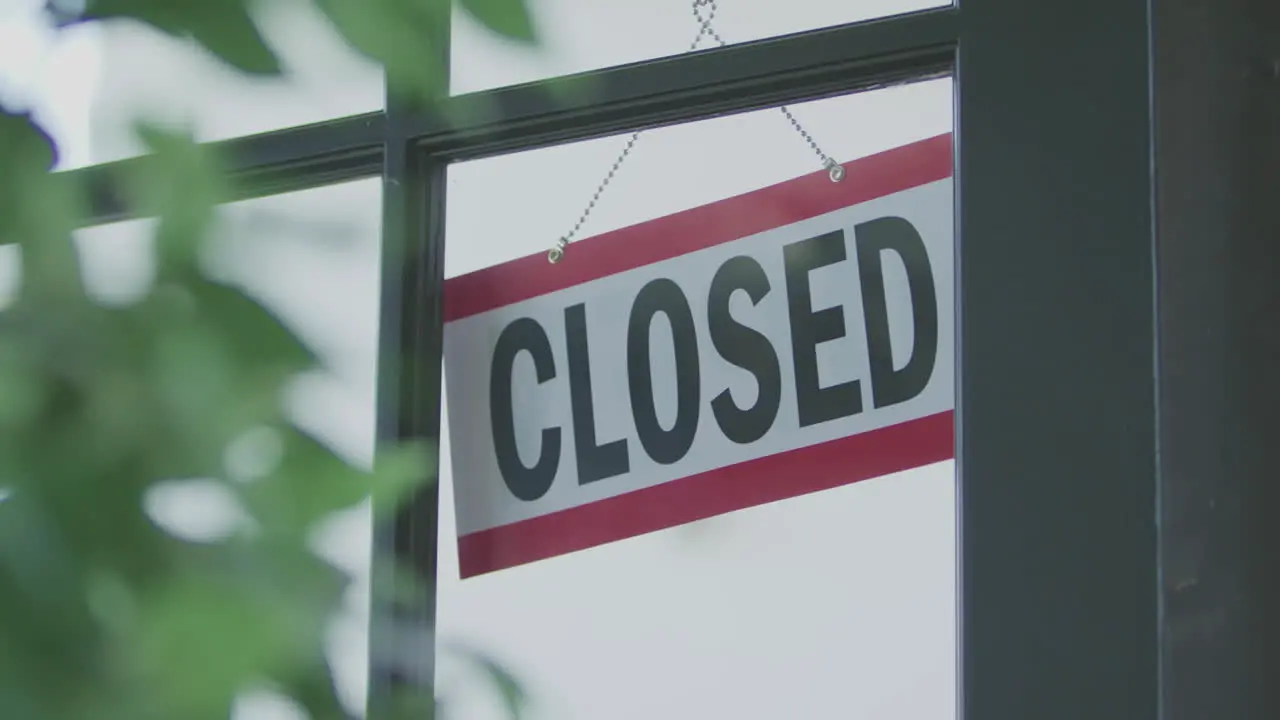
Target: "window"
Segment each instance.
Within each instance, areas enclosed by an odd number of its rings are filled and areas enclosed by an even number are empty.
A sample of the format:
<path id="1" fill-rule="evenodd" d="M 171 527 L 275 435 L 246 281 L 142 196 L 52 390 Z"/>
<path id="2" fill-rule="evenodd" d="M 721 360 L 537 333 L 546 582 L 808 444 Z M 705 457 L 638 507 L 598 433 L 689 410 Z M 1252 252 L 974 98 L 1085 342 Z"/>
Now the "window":
<path id="1" fill-rule="evenodd" d="M 456 13 L 452 41 L 452 91 L 460 94 L 681 54 L 689 50 L 716 47 L 723 41 L 734 44 L 947 5 L 943 0 L 862 0 L 852 1 L 810 0 L 621 0 L 600 3 L 592 0 L 536 0 L 530 3 L 534 22 L 546 42 L 540 50 L 527 48 L 493 34 L 464 13 Z"/>
<path id="2" fill-rule="evenodd" d="M 457 713 L 476 718 L 500 717 L 500 706 L 449 653 L 454 643 L 494 654 L 527 683 L 545 716 L 564 718 L 736 717 L 751 718 L 821 716 L 838 707 L 848 716 L 945 718 L 955 713 L 955 465 L 946 461 L 739 510 L 460 580 L 457 504 L 458 483 L 479 483 L 480 477 L 458 477 L 451 434 L 484 432 L 449 409 L 484 399 L 451 396 L 449 329 L 445 333 L 446 404 L 442 433 L 437 627 L 441 657 L 436 688 Z M 776 108 L 657 129 L 644 134 L 601 197 L 581 235 L 591 236 L 762 188 L 788 178 L 823 171 L 819 159 Z M 448 171 L 446 272 L 451 278 L 530 254 L 541 254 L 570 227 L 627 138 L 613 137 L 455 164 Z M 792 110 L 826 153 L 845 162 L 951 131 L 952 81 L 944 79 L 797 105 Z M 627 413 L 596 411 L 601 438 L 627 437 Z M 848 374 L 847 362 L 862 362 L 829 347 L 819 362 L 828 378 Z M 656 393 L 657 413 L 667 425 L 677 413 L 673 397 Z M 525 463 L 539 452 L 535 439 L 516 437 Z M 669 341 L 651 352 L 654 363 L 671 363 Z M 610 364 L 600 371 L 607 384 L 617 384 L 622 369 Z M 837 286 L 828 286 L 814 307 L 836 304 Z M 940 233 L 950 229 L 950 201 L 944 194 Z M 730 386 L 750 397 L 757 386 L 749 379 Z M 938 284 L 945 308 L 951 283 Z M 949 338 L 938 360 L 951 363 Z"/>
<path id="3" fill-rule="evenodd" d="M 393 551 L 437 584 L 439 646 L 374 635 L 367 695 L 376 702 L 401 685 L 432 683 L 469 718 L 499 711 L 447 651 L 458 641 L 508 661 L 549 717 L 704 716 L 855 716 L 964 717 L 1157 716 L 1165 685 L 1198 702 L 1212 696 L 1197 683 L 1164 682 L 1175 661 L 1162 633 L 1223 609 L 1201 573 L 1193 603 L 1170 603 L 1156 576 L 1170 561 L 1167 519 L 1183 508 L 1199 519 L 1219 486 L 1168 488 L 1166 461 L 1240 456 L 1227 451 L 1167 455 L 1170 427 L 1190 428 L 1226 406 L 1201 407 L 1188 398 L 1223 397 L 1215 380 L 1167 403 L 1168 386 L 1197 379 L 1194 356 L 1165 364 L 1165 342 L 1205 338 L 1180 309 L 1205 306 L 1190 288 L 1232 275 L 1224 265 L 1189 283 L 1167 282 L 1152 227 L 1178 227 L 1156 200 L 1200 197 L 1168 168 L 1238 167 L 1212 155 L 1218 144 L 1175 142 L 1262 108 L 1242 100 L 1244 75 L 1223 83 L 1221 102 L 1193 102 L 1230 64 L 1198 56 L 1222 28 L 1243 26 L 1244 6 L 1223 5 L 1197 23 L 1174 5 L 1143 0 L 1047 0 L 1039 3 L 921 0 L 530 0 L 545 48 L 523 48 L 486 33 L 462 11 L 452 22 L 450 96 L 429 112 L 384 105 L 381 73 L 344 50 L 302 0 L 254 3 L 294 72 L 282 82 L 233 82 L 195 52 L 127 27 L 78 34 L 48 57 L 8 33 L 9 7 L 38 8 L 43 0 L 17 0 L 0 6 L 0 64 L 22 69 L 0 77 L 0 94 L 11 107 L 34 108 L 62 143 L 64 168 L 137 154 L 123 118 L 165 99 L 161 120 L 191 122 L 202 141 L 235 137 L 235 166 L 259 195 L 380 173 L 379 180 L 246 202 L 227 209 L 223 225 L 284 237 L 272 213 L 303 219 L 360 205 L 359 234 L 386 233 L 376 252 L 408 251 L 404 261 L 384 263 L 379 324 L 373 316 L 373 255 L 263 249 L 263 266 L 244 268 L 263 297 L 315 338 L 358 337 L 359 351 L 330 347 L 336 377 L 305 382 L 296 401 L 350 457 L 367 461 L 375 381 L 379 434 L 443 441 L 439 487 L 423 491 L 410 511 L 377 530 L 376 555 Z M 544 252 L 572 229 L 636 128 L 647 128 L 569 245 L 568 264 L 596 237 L 822 171 L 820 153 L 847 162 L 952 131 L 951 72 L 955 73 L 955 275 L 941 296 L 955 295 L 956 459 L 728 512 L 461 579 L 454 500 L 467 479 L 453 476 L 451 445 L 468 402 L 438 386 L 444 281 Z M 102 298 L 125 298 L 147 279 L 147 265 L 119 248 L 142 224 L 84 231 L 84 252 L 115 275 L 90 280 Z M 359 595 L 336 663 L 345 698 L 356 705 L 365 694 Z M 373 376 L 370 347 L 410 359 L 409 378 Z M 123 208 L 93 168 L 95 221 L 120 219 Z M 0 306 L 21 282 L 17 248 L 0 249 Z M 351 563 L 369 547 L 366 520 L 354 518 L 342 549 Z M 1212 522 L 1179 538 L 1210 538 L 1208 558 L 1231 553 Z M 1244 564 L 1224 571 L 1217 589 L 1261 583 Z M 819 146 L 815 153 L 775 107 L 784 101 Z M 697 53 L 685 55 L 710 14 L 728 49 L 703 32 Z M 1238 641 L 1254 618 L 1244 613 L 1217 635 Z M 54 70 L 74 79 L 52 90 L 39 85 Z M 1238 341 L 1244 357 L 1262 357 L 1255 337 Z M 668 419 L 672 404 L 654 395 L 654 414 Z M 907 275 L 883 265 L 885 287 Z M 164 64 L 168 81 L 138 63 Z M 1188 77 L 1170 58 L 1205 71 Z M 1180 102 L 1213 112 L 1172 112 Z"/>

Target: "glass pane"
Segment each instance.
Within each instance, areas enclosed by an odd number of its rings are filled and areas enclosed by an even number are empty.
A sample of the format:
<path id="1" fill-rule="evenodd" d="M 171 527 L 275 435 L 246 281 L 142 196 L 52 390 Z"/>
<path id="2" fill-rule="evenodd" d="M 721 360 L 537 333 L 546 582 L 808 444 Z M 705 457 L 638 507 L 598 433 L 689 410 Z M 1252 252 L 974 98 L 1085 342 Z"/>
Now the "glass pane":
<path id="1" fill-rule="evenodd" d="M 380 180 L 364 180 L 346 184 L 230 204 L 221 209 L 214 257 L 220 272 L 227 272 L 318 350 L 325 369 L 297 381 L 286 398 L 295 419 L 354 465 L 370 466 L 374 448 L 381 208 Z M 328 651 L 340 694 L 353 714 L 363 716 L 367 678 L 367 630 L 369 614 L 369 568 L 372 533 L 368 504 L 334 518 L 316 538 L 317 550 L 355 578 L 343 611 L 331 628 Z M 147 291 L 152 279 L 151 222 L 143 220 L 111 224 L 80 231 L 77 241 L 87 288 L 100 303 L 125 302 Z M 266 710 L 274 707 L 271 697 L 248 695 L 236 720 L 277 717 Z M 166 509 L 181 515 L 183 524 L 199 524 L 208 506 L 190 504 Z"/>
<path id="2" fill-rule="evenodd" d="M 776 109 L 653 130 L 641 137 L 559 265 L 548 264 L 546 250 L 572 226 L 627 138 L 609 138 L 458 164 L 449 169 L 446 264 L 445 401 L 439 551 L 437 692 L 463 718 L 502 718 L 500 704 L 477 673 L 450 651 L 460 645 L 489 654 L 526 683 L 540 717 L 567 719 L 864 717 L 953 718 L 955 702 L 955 541 L 951 140 L 952 82 L 946 79 L 798 105 L 792 111 L 848 175 L 836 184 Z"/>
<path id="3" fill-rule="evenodd" d="M 38 12 L 44 0 L 20 0 L 11 8 L 0 9 L 0 77 L 0 95 L 18 106 L 34 108 L 63 148 L 62 167 L 71 167 L 128 157 L 142 151 L 130 128 L 138 116 L 192 126 L 200 140 L 217 140 L 382 109 L 385 101 L 381 69 L 351 50 L 310 0 L 276 0 L 253 3 L 257 21 L 286 66 L 286 76 L 278 79 L 247 79 L 190 42 L 171 37 L 134 22 L 109 22 L 54 32 Z"/>
<path id="4" fill-rule="evenodd" d="M 697 37 L 699 50 L 715 46 L 716 40 L 709 34 L 700 35 L 699 12 L 726 43 L 733 44 L 947 5 L 943 0 L 709 0 L 527 0 L 544 43 L 541 49 L 531 50 L 492 33 L 463 12 L 456 12 L 452 40 L 452 92 L 460 94 L 679 54 L 689 50 Z"/>

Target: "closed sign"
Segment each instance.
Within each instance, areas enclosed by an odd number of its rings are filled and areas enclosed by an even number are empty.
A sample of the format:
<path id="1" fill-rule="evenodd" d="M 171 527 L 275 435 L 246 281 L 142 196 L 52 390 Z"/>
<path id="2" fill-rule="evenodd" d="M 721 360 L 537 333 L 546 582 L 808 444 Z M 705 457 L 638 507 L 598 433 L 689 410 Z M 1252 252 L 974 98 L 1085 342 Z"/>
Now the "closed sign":
<path id="1" fill-rule="evenodd" d="M 843 183 L 831 183 L 822 172 L 572 244 L 561 264 L 550 265 L 541 253 L 446 281 L 444 349 L 461 573 L 465 577 L 542 559 L 733 511 L 953 458 L 954 358 L 952 145 L 948 134 L 849 163 Z"/>

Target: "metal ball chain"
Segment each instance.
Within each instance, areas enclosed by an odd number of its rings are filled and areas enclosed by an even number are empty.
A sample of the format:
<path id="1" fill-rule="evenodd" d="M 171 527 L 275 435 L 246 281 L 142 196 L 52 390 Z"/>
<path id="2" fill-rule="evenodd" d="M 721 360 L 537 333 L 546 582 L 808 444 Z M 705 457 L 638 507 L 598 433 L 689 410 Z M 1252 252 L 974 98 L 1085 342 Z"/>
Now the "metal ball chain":
<path id="1" fill-rule="evenodd" d="M 574 225 L 548 252 L 548 261 L 553 264 L 560 262 L 564 256 L 569 242 L 576 236 L 592 213 L 600 198 L 634 148 L 643 131 L 637 131 L 632 134 L 593 194 L 590 200 Z M 691 43 L 688 51 L 695 51 L 704 37 L 709 37 L 722 47 L 729 45 L 712 25 L 718 10 L 718 0 L 692 0 L 692 13 L 699 26 L 698 32 Z M 804 127 L 786 105 L 778 107 L 780 111 L 818 157 L 832 182 L 841 182 L 845 177 L 845 169 L 823 151 L 811 134 Z"/>
<path id="2" fill-rule="evenodd" d="M 641 131 L 636 131 L 631 135 L 622 151 L 616 159 L 602 181 L 599 184 L 587 205 L 570 231 L 560 238 L 555 246 L 549 251 L 548 258 L 551 263 L 558 263 L 563 257 L 569 241 L 574 237 L 584 224 L 594 209 L 601 196 L 631 152 L 641 135 Z"/>

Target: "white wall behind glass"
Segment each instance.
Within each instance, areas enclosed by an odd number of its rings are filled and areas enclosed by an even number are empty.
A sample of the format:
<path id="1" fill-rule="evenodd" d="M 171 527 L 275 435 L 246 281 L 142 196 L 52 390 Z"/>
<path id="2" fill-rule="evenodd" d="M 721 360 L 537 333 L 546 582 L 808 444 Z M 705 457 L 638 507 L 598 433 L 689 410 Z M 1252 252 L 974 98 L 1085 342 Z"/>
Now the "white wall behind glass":
<path id="1" fill-rule="evenodd" d="M 466 400 L 446 397 L 441 479 L 440 570 L 437 623 L 443 649 L 456 642 L 491 652 L 529 683 L 540 719 L 571 720 L 850 718 L 950 720 L 955 708 L 955 522 L 954 463 L 943 463 L 731 514 L 467 580 L 459 580 L 448 435 L 448 404 Z M 820 169 L 817 159 L 775 109 L 655 130 L 642 137 L 582 234 L 591 235 L 721 199 Z M 626 138 L 608 138 L 453 165 L 449 172 L 446 272 L 452 276 L 546 249 L 572 224 Z M 845 161 L 951 130 L 952 82 L 946 79 L 800 105 L 793 109 L 827 152 Z M 491 693 L 445 652 L 438 669 L 438 690 L 469 720 L 502 717 Z"/>

